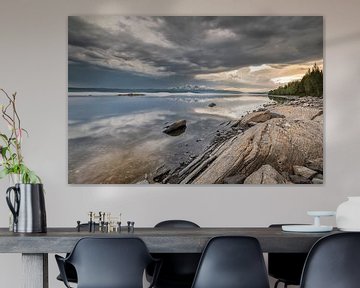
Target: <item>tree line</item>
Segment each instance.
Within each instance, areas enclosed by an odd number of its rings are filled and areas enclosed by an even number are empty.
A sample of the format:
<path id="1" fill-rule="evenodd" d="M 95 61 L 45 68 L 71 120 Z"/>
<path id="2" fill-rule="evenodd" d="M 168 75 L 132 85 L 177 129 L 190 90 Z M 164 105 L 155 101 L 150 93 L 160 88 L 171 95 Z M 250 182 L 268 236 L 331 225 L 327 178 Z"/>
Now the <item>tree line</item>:
<path id="1" fill-rule="evenodd" d="M 308 96 L 323 97 L 323 72 L 315 62 L 313 67 L 307 71 L 301 80 L 293 81 L 283 86 L 278 87 L 277 89 L 271 90 L 267 93 L 270 95 L 289 95 L 304 96 Z"/>

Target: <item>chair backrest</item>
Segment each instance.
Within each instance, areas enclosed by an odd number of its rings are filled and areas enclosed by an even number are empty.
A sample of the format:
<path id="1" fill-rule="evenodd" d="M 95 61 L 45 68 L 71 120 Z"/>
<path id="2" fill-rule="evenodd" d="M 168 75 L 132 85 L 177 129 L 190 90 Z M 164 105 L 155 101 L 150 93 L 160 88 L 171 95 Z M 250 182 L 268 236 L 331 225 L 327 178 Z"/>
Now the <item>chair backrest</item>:
<path id="1" fill-rule="evenodd" d="M 314 244 L 306 261 L 301 281 L 301 288 L 356 288 L 360 287 L 360 232 L 350 232 L 348 233 L 339 233 L 324 237 Z"/>
<path id="2" fill-rule="evenodd" d="M 178 287 L 190 287 L 193 281 L 194 276 L 200 259 L 200 253 L 163 253 L 159 254 L 156 254 L 156 258 L 162 259 L 162 267 L 159 274 L 157 284 L 158 287 L 169 287 L 173 286 Z M 186 220 L 168 220 L 157 223 L 154 228 L 168 228 L 172 229 L 181 228 L 200 228 L 200 226 L 193 222 Z"/>
<path id="3" fill-rule="evenodd" d="M 200 228 L 200 226 L 193 222 L 186 220 L 167 220 L 158 223 L 153 227 L 158 228 Z"/>
<path id="4" fill-rule="evenodd" d="M 265 264 L 260 245 L 256 238 L 244 236 L 221 236 L 210 239 L 202 255 L 196 275 L 192 287 L 193 288 L 268 288 L 269 284 Z"/>
<path id="5" fill-rule="evenodd" d="M 83 288 L 97 287 L 106 288 L 143 288 L 143 274 L 145 269 L 153 260 L 149 253 L 145 244 L 141 239 L 135 238 L 82 238 L 77 243 L 67 260 L 70 263 L 75 267 L 78 279 L 78 288 Z"/>
<path id="6" fill-rule="evenodd" d="M 268 253 L 268 271 L 269 275 L 284 282 L 289 285 L 299 285 L 304 265 L 308 253 Z M 281 228 L 282 225 L 295 225 L 293 224 L 270 224 L 269 228 Z"/>

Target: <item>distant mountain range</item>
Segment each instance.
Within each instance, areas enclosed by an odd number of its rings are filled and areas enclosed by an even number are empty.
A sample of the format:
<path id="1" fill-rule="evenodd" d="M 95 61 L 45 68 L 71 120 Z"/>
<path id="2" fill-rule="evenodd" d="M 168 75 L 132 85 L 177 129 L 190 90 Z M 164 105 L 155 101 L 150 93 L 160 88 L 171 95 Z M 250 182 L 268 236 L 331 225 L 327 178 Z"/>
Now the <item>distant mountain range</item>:
<path id="1" fill-rule="evenodd" d="M 196 90 L 207 90 L 211 89 L 205 86 L 201 86 L 189 84 L 185 84 L 185 85 L 174 87 L 173 87 L 169 89 L 180 90 L 193 90 L 191 91 Z"/>
<path id="2" fill-rule="evenodd" d="M 247 92 L 235 91 L 218 89 L 214 89 L 202 86 L 187 84 L 185 85 L 168 88 L 133 88 L 129 89 L 119 88 L 105 88 L 83 87 L 69 87 L 67 92 L 104 92 L 127 93 L 146 93 L 144 92 L 153 93 L 166 92 L 170 93 L 174 92 L 179 93 L 203 93 L 201 94 L 208 93 L 231 94 L 267 94 L 267 92 L 262 93 L 256 92 Z"/>

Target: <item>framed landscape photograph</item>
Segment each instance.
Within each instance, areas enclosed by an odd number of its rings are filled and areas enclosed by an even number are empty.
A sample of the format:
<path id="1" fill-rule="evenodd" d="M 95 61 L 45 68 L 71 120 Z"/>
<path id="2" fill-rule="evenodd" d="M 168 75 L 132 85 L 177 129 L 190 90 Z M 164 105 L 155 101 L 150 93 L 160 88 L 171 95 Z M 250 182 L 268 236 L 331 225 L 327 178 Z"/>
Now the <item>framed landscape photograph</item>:
<path id="1" fill-rule="evenodd" d="M 323 16 L 149 16 L 94 16 L 69 16 L 68 21 L 68 180 L 70 184 L 314 184 L 323 184 L 323 97 Z"/>

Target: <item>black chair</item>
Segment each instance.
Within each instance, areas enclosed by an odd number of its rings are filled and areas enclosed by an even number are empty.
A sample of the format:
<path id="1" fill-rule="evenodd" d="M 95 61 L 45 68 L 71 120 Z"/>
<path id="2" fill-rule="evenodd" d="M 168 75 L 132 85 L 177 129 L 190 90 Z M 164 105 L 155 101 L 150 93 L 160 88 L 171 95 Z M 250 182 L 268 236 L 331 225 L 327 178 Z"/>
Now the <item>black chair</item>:
<path id="1" fill-rule="evenodd" d="M 155 284 L 155 288 L 190 288 L 192 284 L 201 255 L 202 254 L 192 253 L 159 253 L 155 254 L 151 254 L 162 261 L 162 266 Z M 184 220 L 167 220 L 159 223 L 155 225 L 155 228 L 161 229 L 164 228 L 200 228 L 198 225 L 190 221 Z M 147 270 L 147 279 L 151 281 L 153 274 L 153 267 L 150 266 Z"/>
<path id="2" fill-rule="evenodd" d="M 64 262 L 64 272 L 66 276 L 68 282 L 75 283 L 77 283 L 77 274 L 75 269 L 73 265 L 67 262 Z M 64 282 L 64 281 L 62 277 L 60 273 L 56 278 L 58 280 Z M 67 254 L 66 256 L 67 258 L 69 254 Z"/>
<path id="3" fill-rule="evenodd" d="M 200 226 L 193 222 L 186 220 L 167 220 L 160 222 L 153 227 L 157 228 L 200 228 Z"/>
<path id="4" fill-rule="evenodd" d="M 321 238 L 312 248 L 306 261 L 301 281 L 301 288 L 356 288 L 360 287 L 360 232 L 348 232 L 335 234 Z"/>
<path id="5" fill-rule="evenodd" d="M 210 239 L 202 255 L 192 288 L 269 288 L 269 285 L 266 268 L 260 245 L 256 238 L 244 236 L 221 236 Z"/>
<path id="6" fill-rule="evenodd" d="M 277 280 L 273 288 L 277 288 L 280 283 L 283 283 L 285 288 L 289 285 L 300 285 L 301 276 L 306 258 L 308 253 L 268 253 L 268 274 Z M 273 228 L 279 228 L 283 225 L 289 225 L 287 224 L 273 224 L 268 227 Z"/>
<path id="7" fill-rule="evenodd" d="M 78 241 L 70 255 L 66 259 L 56 254 L 55 256 L 60 272 L 61 276 L 66 287 L 70 287 L 65 270 L 65 263 L 70 263 L 76 270 L 78 283 L 77 288 L 91 288 L 95 287 L 108 288 L 143 288 L 143 275 L 144 271 L 148 265 L 157 261 L 151 257 L 145 244 L 141 239 L 137 238 L 83 238 Z M 156 265 L 154 281 L 156 277 L 159 270 L 159 265 Z"/>
<path id="8" fill-rule="evenodd" d="M 64 265 L 65 269 L 65 273 L 67 277 L 68 282 L 75 283 L 77 283 L 77 274 L 75 269 L 74 266 L 69 263 L 65 262 Z M 89 224 L 87 223 L 84 223 L 80 224 L 80 229 L 89 229 Z M 56 279 L 63 282 L 63 280 L 61 276 L 61 274 L 59 274 Z M 95 223 L 95 229 L 97 229 L 99 228 L 99 224 L 97 223 Z M 69 253 L 67 253 L 66 256 L 67 258 L 69 255 Z"/>

